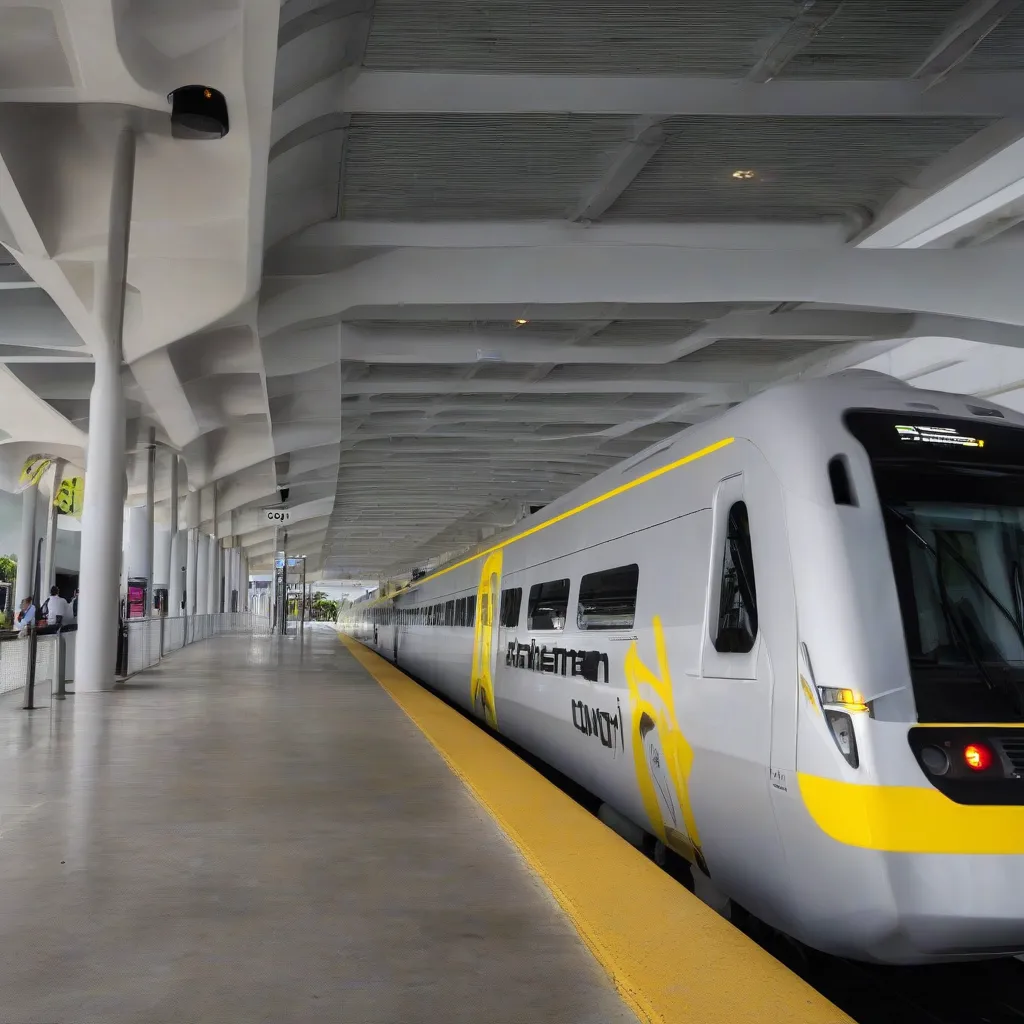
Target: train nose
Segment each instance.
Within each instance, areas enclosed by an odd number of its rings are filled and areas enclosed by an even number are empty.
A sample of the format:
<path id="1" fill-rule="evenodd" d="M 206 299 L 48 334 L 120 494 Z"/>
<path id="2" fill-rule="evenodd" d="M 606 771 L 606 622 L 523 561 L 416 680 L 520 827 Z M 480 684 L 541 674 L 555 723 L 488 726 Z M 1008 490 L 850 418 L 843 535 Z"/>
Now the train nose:
<path id="1" fill-rule="evenodd" d="M 1024 855 L 919 855 L 889 855 L 889 872 L 893 895 L 899 907 L 900 944 L 906 944 L 908 953 L 921 959 L 949 959 L 963 957 L 989 957 L 1015 955 L 1024 952 Z"/>

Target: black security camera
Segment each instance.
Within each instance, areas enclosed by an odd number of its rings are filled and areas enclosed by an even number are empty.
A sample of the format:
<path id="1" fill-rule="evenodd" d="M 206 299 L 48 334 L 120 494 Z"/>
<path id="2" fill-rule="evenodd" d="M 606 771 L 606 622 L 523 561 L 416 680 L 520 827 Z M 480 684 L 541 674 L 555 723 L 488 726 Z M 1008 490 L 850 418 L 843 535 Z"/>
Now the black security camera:
<path id="1" fill-rule="evenodd" d="M 280 497 L 282 502 L 287 502 L 290 492 L 290 488 L 286 487 L 280 487 L 279 490 Z"/>
<path id="2" fill-rule="evenodd" d="M 220 91 L 204 85 L 187 85 L 179 88 L 170 93 L 168 98 L 172 105 L 171 117 L 172 137 L 187 139 L 215 139 L 224 137 L 229 132 L 229 121 L 226 99 Z"/>

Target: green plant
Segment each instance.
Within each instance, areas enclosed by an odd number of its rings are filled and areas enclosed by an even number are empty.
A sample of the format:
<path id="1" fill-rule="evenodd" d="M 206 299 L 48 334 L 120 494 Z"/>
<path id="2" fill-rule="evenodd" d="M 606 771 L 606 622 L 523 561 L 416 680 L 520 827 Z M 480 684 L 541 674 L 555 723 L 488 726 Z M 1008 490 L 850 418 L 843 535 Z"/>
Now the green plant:
<path id="1" fill-rule="evenodd" d="M 17 559 L 13 556 L 7 555 L 5 556 L 0 556 L 0 581 L 15 583 L 17 574 Z"/>

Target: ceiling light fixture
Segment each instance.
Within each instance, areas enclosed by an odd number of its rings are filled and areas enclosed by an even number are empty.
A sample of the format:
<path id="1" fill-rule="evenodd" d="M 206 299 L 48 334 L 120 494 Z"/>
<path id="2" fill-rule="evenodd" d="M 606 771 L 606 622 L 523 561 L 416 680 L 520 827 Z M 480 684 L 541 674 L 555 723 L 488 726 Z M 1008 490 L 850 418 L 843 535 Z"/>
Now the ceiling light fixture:
<path id="1" fill-rule="evenodd" d="M 521 318 L 517 318 L 515 321 L 516 325 L 520 326 L 528 324 L 529 320 Z"/>
<path id="2" fill-rule="evenodd" d="M 732 172 L 732 178 L 739 180 L 753 180 L 756 176 L 756 172 L 751 169 L 740 169 Z"/>

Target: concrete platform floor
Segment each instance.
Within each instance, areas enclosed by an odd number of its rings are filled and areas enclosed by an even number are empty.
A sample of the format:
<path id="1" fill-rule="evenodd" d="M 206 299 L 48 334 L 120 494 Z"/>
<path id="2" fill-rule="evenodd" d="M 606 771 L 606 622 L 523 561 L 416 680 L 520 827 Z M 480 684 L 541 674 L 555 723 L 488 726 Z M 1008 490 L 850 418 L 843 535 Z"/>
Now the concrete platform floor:
<path id="1" fill-rule="evenodd" d="M 184 649 L 116 693 L 77 696 L 29 714 L 13 694 L 0 699 L 0 1024 L 322 1023 L 625 1024 L 634 1020 L 553 900 L 515 850 L 403 713 L 342 647 L 331 628 L 318 626 L 303 639 L 221 637 Z"/>

